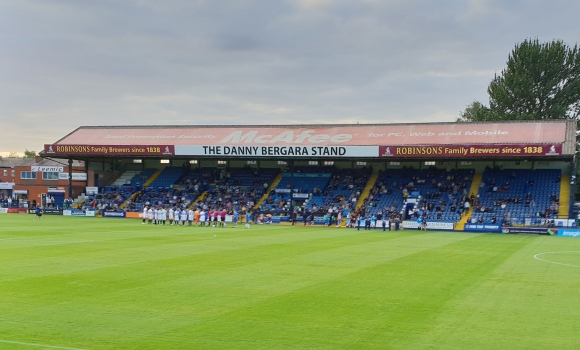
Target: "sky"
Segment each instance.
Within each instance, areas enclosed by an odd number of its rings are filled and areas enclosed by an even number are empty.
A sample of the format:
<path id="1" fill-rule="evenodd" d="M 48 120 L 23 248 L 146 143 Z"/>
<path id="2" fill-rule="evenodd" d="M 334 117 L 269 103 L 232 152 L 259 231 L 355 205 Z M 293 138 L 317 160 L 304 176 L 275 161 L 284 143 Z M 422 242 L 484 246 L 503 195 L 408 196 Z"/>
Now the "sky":
<path id="1" fill-rule="evenodd" d="M 82 125 L 223 125 L 454 122 L 467 105 L 476 100 L 487 103 L 487 86 L 496 73 L 500 74 L 512 49 L 527 38 L 538 38 L 541 42 L 559 38 L 569 45 L 575 45 L 580 35 L 577 15 L 580 11 L 580 1 L 540 1 L 448 0 L 442 1 L 380 0 L 166 0 L 2 0 L 0 4 L 0 156 L 9 152 L 40 151 L 44 144 L 53 143 Z"/>

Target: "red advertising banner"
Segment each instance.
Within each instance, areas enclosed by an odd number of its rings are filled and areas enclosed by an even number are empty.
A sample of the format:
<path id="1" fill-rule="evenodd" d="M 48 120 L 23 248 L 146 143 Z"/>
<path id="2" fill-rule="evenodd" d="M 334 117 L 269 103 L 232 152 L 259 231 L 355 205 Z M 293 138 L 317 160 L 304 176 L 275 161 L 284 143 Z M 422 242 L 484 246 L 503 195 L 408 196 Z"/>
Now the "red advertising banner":
<path id="1" fill-rule="evenodd" d="M 53 144 L 53 145 L 44 145 L 44 153 L 48 155 L 52 154 L 57 155 L 96 155 L 139 156 L 158 156 L 175 155 L 174 145 L 149 145 L 145 146 L 139 145 L 67 145 Z"/>
<path id="2" fill-rule="evenodd" d="M 25 208 L 8 208 L 7 213 L 20 214 L 27 214 L 27 211 L 29 211 Z"/>
<path id="3" fill-rule="evenodd" d="M 444 146 L 379 146 L 380 157 L 413 158 L 433 158 L 456 157 L 518 157 L 541 156 L 558 156 L 562 154 L 562 144 L 555 144 L 553 145 L 470 145 L 458 146 L 454 145 Z"/>
<path id="4" fill-rule="evenodd" d="M 333 125 L 267 126 L 269 127 L 251 126 L 221 127 L 216 126 L 144 127 L 81 127 L 59 141 L 59 145 L 137 145 L 144 147 L 155 145 L 211 146 L 364 146 L 391 145 L 395 146 L 416 145 L 463 145 L 472 143 L 477 144 L 556 144 L 564 142 L 566 138 L 566 122 L 531 122 L 529 123 L 454 123 L 430 124 L 362 125 L 337 126 Z"/>

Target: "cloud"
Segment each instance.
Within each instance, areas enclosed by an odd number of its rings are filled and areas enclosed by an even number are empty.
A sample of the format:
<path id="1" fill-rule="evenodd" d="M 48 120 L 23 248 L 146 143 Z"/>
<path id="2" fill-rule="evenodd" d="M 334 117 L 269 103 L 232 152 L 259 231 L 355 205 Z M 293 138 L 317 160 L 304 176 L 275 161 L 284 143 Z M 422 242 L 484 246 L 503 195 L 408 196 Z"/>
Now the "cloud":
<path id="1" fill-rule="evenodd" d="M 580 29 L 575 24 L 580 4 L 566 2 L 518 1 L 506 3 L 494 0 L 429 2 L 419 1 L 332 0 L 242 1 L 173 1 L 169 3 L 150 0 L 132 1 L 32 1 L 3 2 L 0 6 L 0 106 L 3 136 L 0 140 L 0 150 L 40 149 L 42 144 L 56 141 L 80 125 L 158 124 L 235 124 L 286 123 L 409 122 L 454 121 L 462 109 L 474 100 L 487 101 L 486 88 L 495 73 L 501 71 L 513 46 L 528 37 L 537 37 L 541 40 L 560 38 L 573 45 L 580 35 Z"/>

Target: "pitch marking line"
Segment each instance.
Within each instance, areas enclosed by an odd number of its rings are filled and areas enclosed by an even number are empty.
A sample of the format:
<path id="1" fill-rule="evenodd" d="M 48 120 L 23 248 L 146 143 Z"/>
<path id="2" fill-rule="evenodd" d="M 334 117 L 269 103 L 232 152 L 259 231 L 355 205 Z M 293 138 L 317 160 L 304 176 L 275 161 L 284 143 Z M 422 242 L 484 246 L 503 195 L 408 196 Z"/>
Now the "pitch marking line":
<path id="1" fill-rule="evenodd" d="M 21 238 L 16 237 L 12 238 L 8 238 L 0 239 L 0 241 L 13 242 L 25 242 L 25 243 L 29 242 L 36 243 L 57 244 L 67 244 L 88 243 L 92 243 L 95 241 L 70 241 L 46 240 L 31 238 Z"/>
<path id="2" fill-rule="evenodd" d="M 572 267 L 579 268 L 580 268 L 580 266 L 579 266 L 568 264 L 561 263 L 543 259 L 538 257 L 538 256 L 546 254 L 568 253 L 580 253 L 579 251 L 562 251 L 558 252 L 547 252 L 539 253 L 534 255 L 534 258 L 538 260 L 550 263 L 555 264 Z"/>
<path id="3" fill-rule="evenodd" d="M 11 344 L 26 346 L 38 347 L 54 349 L 69 350 L 84 350 L 86 349 L 73 348 L 69 347 L 53 346 L 40 344 L 32 343 L 18 342 L 14 341 L 2 340 L 0 338 L 0 343 Z"/>

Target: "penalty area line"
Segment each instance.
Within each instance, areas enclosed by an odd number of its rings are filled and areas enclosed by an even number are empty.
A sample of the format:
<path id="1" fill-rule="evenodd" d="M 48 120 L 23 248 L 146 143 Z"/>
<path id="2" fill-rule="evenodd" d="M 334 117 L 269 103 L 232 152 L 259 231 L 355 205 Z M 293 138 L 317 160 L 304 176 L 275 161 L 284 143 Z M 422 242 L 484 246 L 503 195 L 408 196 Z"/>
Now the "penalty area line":
<path id="1" fill-rule="evenodd" d="M 550 254 L 567 253 L 580 253 L 579 251 L 562 251 L 560 252 L 547 252 L 539 253 L 534 255 L 534 258 L 538 260 L 550 263 L 555 264 L 572 267 L 579 268 L 580 268 L 580 266 L 579 266 L 568 264 L 561 263 L 548 260 L 540 258 L 538 256 L 546 254 Z"/>
<path id="2" fill-rule="evenodd" d="M 4 340 L 0 339 L 0 343 L 9 344 L 20 345 L 24 346 L 39 347 L 52 349 L 71 350 L 87 350 L 85 349 L 67 347 L 55 346 L 41 344 L 12 341 Z"/>

